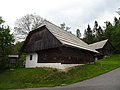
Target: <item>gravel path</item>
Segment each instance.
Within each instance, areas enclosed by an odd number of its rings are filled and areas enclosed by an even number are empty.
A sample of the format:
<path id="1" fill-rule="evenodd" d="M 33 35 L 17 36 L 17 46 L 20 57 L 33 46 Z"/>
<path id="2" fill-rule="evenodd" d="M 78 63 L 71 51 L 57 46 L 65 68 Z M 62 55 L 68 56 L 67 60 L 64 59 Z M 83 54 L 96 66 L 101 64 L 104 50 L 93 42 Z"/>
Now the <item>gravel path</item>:
<path id="1" fill-rule="evenodd" d="M 71 85 L 60 87 L 46 88 L 40 88 L 34 89 L 36 88 L 32 89 L 34 88 L 30 89 L 18 89 L 21 90 L 120 90 L 120 68 L 119 68 L 117 69 L 116 69 L 112 71 L 107 73 L 91 79 L 76 83 Z"/>

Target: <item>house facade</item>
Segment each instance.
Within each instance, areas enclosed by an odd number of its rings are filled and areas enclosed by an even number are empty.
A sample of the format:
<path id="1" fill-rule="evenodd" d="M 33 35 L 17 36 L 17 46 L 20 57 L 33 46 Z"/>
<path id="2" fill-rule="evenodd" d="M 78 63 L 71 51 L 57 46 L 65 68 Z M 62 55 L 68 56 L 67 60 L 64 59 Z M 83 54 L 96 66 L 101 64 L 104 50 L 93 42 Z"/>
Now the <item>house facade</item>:
<path id="1" fill-rule="evenodd" d="M 21 51 L 27 53 L 26 62 L 26 63 L 25 67 L 27 68 L 44 67 L 48 67 L 52 68 L 63 69 L 79 65 L 87 64 L 93 62 L 94 62 L 94 56 L 97 52 L 98 53 L 95 49 L 93 49 L 87 44 L 78 38 L 74 35 L 64 30 L 48 21 L 45 20 L 41 26 L 37 29 L 30 32 L 25 41 L 21 49 Z"/>
<path id="2" fill-rule="evenodd" d="M 95 57 L 98 57 L 96 58 L 101 59 L 105 56 L 109 56 L 113 54 L 115 50 L 114 48 L 108 39 L 105 40 L 88 45 L 90 46 L 99 52 L 98 54 L 95 54 Z"/>

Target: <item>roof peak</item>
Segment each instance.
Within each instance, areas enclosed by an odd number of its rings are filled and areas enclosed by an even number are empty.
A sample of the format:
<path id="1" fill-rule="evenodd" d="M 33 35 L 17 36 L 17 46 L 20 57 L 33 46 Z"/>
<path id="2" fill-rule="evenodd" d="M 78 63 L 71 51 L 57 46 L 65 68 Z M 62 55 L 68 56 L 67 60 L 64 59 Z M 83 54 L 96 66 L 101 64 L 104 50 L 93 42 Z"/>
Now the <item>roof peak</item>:
<path id="1" fill-rule="evenodd" d="M 43 24 L 47 25 L 45 24 L 49 23 L 53 25 L 66 32 L 71 34 L 72 35 L 76 36 L 75 34 L 68 32 L 68 31 L 61 28 L 59 28 L 61 27 L 51 22 L 46 19 L 44 19 Z M 41 27 L 41 26 L 40 25 L 40 27 Z M 79 37 L 77 37 L 77 38 L 78 38 Z"/>
<path id="2" fill-rule="evenodd" d="M 68 32 L 68 31 L 65 30 L 60 28 L 60 27 L 54 24 L 47 20 L 44 21 L 42 26 L 45 25 L 52 34 L 64 45 L 68 45 L 79 48 L 90 51 L 94 52 L 98 52 L 94 50 L 96 49 L 93 49 L 86 43 L 73 34 Z"/>
<path id="3" fill-rule="evenodd" d="M 107 42 L 109 40 L 107 39 L 99 41 L 98 41 L 94 43 L 88 45 L 96 44 L 95 43 Z"/>
<path id="4" fill-rule="evenodd" d="M 106 40 L 99 41 L 88 45 L 95 49 L 103 48 L 106 43 L 108 40 L 109 39 L 104 39 Z"/>

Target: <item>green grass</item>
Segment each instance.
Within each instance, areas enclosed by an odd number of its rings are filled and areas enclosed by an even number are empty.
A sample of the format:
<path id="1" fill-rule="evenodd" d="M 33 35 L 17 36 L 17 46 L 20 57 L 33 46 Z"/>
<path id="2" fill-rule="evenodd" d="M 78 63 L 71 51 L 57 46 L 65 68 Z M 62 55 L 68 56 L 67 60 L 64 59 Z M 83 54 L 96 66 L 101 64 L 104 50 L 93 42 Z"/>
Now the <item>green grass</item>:
<path id="1" fill-rule="evenodd" d="M 108 57 L 106 58 L 96 62 L 96 63 L 88 65 L 80 66 L 76 66 L 78 67 L 73 68 L 67 72 L 62 72 L 55 69 L 41 68 L 32 69 L 28 69 L 22 68 L 11 71 L 10 70 L 0 73 L 0 90 L 3 89 L 8 89 L 25 88 L 29 88 L 46 87 L 59 86 L 63 84 L 67 84 L 66 85 L 81 81 L 86 80 L 86 79 L 94 77 L 102 74 L 117 68 L 120 67 L 120 55 L 114 55 L 110 57 Z"/>

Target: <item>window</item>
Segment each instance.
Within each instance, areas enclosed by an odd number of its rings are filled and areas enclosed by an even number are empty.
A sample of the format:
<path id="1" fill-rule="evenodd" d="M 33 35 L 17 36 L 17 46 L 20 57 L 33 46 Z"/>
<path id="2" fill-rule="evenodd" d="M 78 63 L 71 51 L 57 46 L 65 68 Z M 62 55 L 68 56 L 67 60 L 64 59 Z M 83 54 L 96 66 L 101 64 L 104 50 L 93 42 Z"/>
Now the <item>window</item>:
<path id="1" fill-rule="evenodd" d="M 30 55 L 30 60 L 32 60 L 32 55 Z"/>

